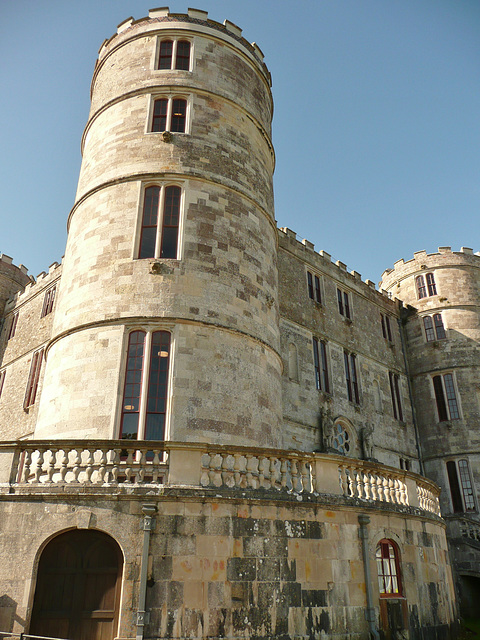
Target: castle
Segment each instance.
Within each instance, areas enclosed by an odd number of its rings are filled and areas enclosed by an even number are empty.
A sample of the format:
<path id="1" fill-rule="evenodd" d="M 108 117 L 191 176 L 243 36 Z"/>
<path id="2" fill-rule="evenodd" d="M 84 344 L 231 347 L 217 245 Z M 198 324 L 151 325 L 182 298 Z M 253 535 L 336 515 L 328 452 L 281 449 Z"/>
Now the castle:
<path id="1" fill-rule="evenodd" d="M 275 160 L 271 137 L 272 101 L 270 76 L 258 44 L 247 42 L 236 24 L 214 22 L 200 9 L 177 15 L 162 7 L 140 20 L 127 19 L 101 47 L 92 82 L 91 109 L 82 142 L 82 165 L 75 202 L 69 217 L 65 259 L 34 279 L 4 254 L 0 261 L 0 516 L 2 531 L 0 574 L 0 632 L 75 640 L 134 640 L 165 638 L 446 639 L 456 634 L 459 611 L 455 591 L 464 615 L 475 615 L 480 592 L 479 444 L 480 254 L 441 246 L 436 254 L 421 252 L 385 271 L 379 288 L 287 229 L 275 227 L 272 181 Z"/>

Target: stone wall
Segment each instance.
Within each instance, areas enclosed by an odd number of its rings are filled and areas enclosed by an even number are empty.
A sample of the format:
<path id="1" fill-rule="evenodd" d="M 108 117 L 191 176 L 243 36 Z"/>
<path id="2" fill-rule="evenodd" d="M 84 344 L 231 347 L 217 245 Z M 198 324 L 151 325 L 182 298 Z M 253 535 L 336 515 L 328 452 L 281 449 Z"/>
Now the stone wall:
<path id="1" fill-rule="evenodd" d="M 394 540 L 400 551 L 400 565 L 405 587 L 406 624 L 412 639 L 429 636 L 446 639 L 455 616 L 452 606 L 453 588 L 448 562 L 444 526 L 438 518 L 415 516 L 409 509 L 377 510 L 350 506 L 318 500 L 311 503 L 271 500 L 264 492 L 247 500 L 208 496 L 188 497 L 171 489 L 163 498 L 148 496 L 148 502 L 157 506 L 156 525 L 151 539 L 146 607 L 152 613 L 145 635 L 150 638 L 193 638 L 212 637 L 271 638 L 300 637 L 369 638 L 365 615 L 365 579 L 359 535 L 358 515 L 367 512 L 371 519 L 369 530 L 369 550 L 373 584 L 375 614 L 379 625 L 380 605 L 374 556 L 377 543 L 384 538 Z M 45 492 L 36 498 L 26 496 L 0 503 L 3 535 L 0 588 L 7 597 L 14 629 L 20 631 L 29 620 L 33 599 L 37 564 L 43 547 L 54 535 L 71 528 L 98 529 L 111 535 L 120 545 L 124 558 L 123 587 L 118 638 L 134 638 L 134 613 L 138 604 L 138 585 L 143 534 L 140 528 L 141 506 L 147 496 L 126 497 L 115 500 L 104 494 L 102 498 L 78 494 L 59 500 Z M 23 541 L 21 560 L 17 552 L 19 538 Z"/>

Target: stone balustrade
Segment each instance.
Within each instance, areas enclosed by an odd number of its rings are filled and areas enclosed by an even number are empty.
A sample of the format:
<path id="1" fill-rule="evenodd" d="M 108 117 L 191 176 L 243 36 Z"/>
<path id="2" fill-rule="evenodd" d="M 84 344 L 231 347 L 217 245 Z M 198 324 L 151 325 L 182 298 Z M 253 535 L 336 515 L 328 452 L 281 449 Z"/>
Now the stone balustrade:
<path id="1" fill-rule="evenodd" d="M 421 476 L 375 463 L 351 459 L 340 456 L 293 451 L 195 443 L 113 440 L 62 440 L 42 441 L 0 442 L 0 491 L 39 491 L 57 487 L 63 489 L 113 487 L 118 491 L 130 491 L 134 488 L 144 486 L 150 489 L 169 487 L 192 487 L 207 489 L 246 491 L 253 490 L 273 490 L 297 496 L 331 495 L 356 500 L 362 503 L 385 503 L 402 507 L 415 507 L 439 516 L 439 488 Z"/>

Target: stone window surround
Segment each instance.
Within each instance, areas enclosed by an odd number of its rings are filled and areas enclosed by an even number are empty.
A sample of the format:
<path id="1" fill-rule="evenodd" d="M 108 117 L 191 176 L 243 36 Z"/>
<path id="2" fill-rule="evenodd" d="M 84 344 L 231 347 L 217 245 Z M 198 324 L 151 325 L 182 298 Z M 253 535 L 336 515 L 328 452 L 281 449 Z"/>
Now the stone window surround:
<path id="1" fill-rule="evenodd" d="M 195 38 L 187 34 L 178 34 L 178 31 L 176 35 L 165 33 L 159 34 L 156 39 L 152 64 L 152 68 L 155 73 L 179 74 L 184 73 L 191 74 L 193 70 L 195 58 L 194 52 L 195 44 Z M 188 41 L 190 44 L 190 59 L 188 71 L 174 68 L 176 59 L 177 41 Z M 161 42 L 167 40 L 172 41 L 173 45 L 172 58 L 172 68 L 168 69 L 159 69 L 158 66 Z"/>
<path id="2" fill-rule="evenodd" d="M 455 373 L 455 371 L 448 371 L 437 372 L 433 375 L 430 376 L 431 391 L 433 399 L 435 402 L 435 406 L 438 422 L 449 422 L 452 420 L 457 420 L 462 419 L 462 414 L 459 393 Z M 458 414 L 458 417 L 451 417 L 451 411 L 445 386 L 445 375 L 449 375 L 452 377 L 454 397 Z M 445 405 L 448 418 L 446 420 L 442 419 L 439 412 L 439 403 L 435 392 L 434 379 L 436 377 L 440 378 L 442 387 L 443 398 Z"/>
<path id="3" fill-rule="evenodd" d="M 445 461 L 445 471 L 447 480 L 445 486 L 449 486 L 449 498 L 453 513 L 470 513 L 478 511 L 471 471 L 470 464 L 466 457 L 449 459 Z M 457 485 L 458 494 L 456 498 L 454 497 L 455 487 L 452 487 L 452 483 L 449 471 L 449 465 L 453 465 L 456 477 L 455 478 Z M 462 473 L 459 468 L 459 462 L 465 462 L 464 468 L 468 477 L 468 486 Z M 473 502 L 473 508 L 468 508 L 467 501 L 469 497 Z M 460 501 L 462 509 L 455 508 L 455 501 Z"/>
<path id="4" fill-rule="evenodd" d="M 183 235 L 185 203 L 185 181 L 179 180 L 166 180 L 161 180 L 142 182 L 141 184 L 137 216 L 137 227 L 135 237 L 134 253 L 133 254 L 135 260 L 181 260 L 183 253 Z M 161 246 L 160 239 L 163 223 L 164 200 L 165 188 L 171 186 L 178 186 L 181 190 L 181 194 L 178 233 L 177 246 L 177 258 L 160 258 L 159 254 Z M 155 251 L 155 255 L 150 258 L 139 258 L 141 236 L 142 232 L 145 195 L 146 189 L 153 186 L 161 188 L 157 222 L 157 239 Z"/>
<path id="5" fill-rule="evenodd" d="M 115 421 L 115 438 L 119 438 L 121 429 L 122 417 L 122 407 L 124 399 L 125 382 L 129 343 L 130 335 L 137 330 L 145 333 L 144 357 L 150 353 L 152 334 L 158 331 L 168 332 L 170 335 L 170 347 L 165 418 L 164 433 L 164 439 L 168 441 L 170 432 L 170 421 L 172 410 L 172 399 L 173 377 L 176 343 L 174 327 L 171 323 L 166 324 L 150 323 L 126 326 L 125 328 L 118 382 L 118 400 L 117 417 Z M 138 435 L 143 435 L 145 431 L 146 401 L 146 397 L 140 407 L 140 421 Z M 148 390 L 145 382 L 148 376 L 150 363 L 142 368 L 142 389 Z"/>
<path id="6" fill-rule="evenodd" d="M 154 93 L 150 94 L 146 124 L 145 134 L 154 135 L 161 135 L 164 133 L 170 133 L 171 127 L 172 109 L 173 99 L 181 99 L 186 101 L 185 132 L 172 132 L 172 135 L 190 135 L 191 131 L 192 96 L 192 94 L 180 91 L 163 91 L 159 90 Z M 168 100 L 167 123 L 165 131 L 152 131 L 153 126 L 154 108 L 155 101 L 162 98 Z"/>

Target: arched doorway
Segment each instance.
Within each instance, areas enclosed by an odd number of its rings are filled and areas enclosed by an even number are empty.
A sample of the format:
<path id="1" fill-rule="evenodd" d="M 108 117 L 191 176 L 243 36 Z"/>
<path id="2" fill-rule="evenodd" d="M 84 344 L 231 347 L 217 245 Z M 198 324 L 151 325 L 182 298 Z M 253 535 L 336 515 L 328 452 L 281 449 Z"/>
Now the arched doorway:
<path id="1" fill-rule="evenodd" d="M 31 634 L 63 638 L 70 640 L 113 640 L 116 634 L 123 560 L 119 546 L 111 537 L 102 532 L 90 530 L 74 530 L 59 535 L 49 542 L 42 553 L 39 565 L 30 630 Z"/>

